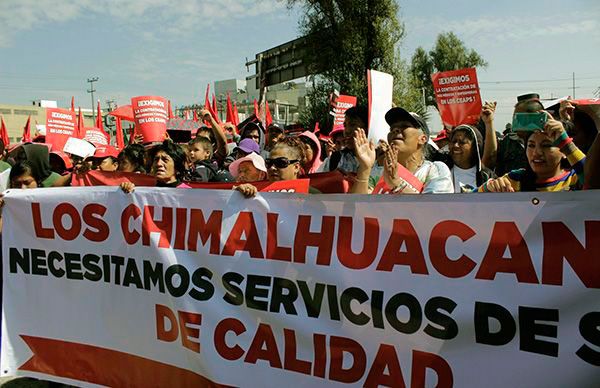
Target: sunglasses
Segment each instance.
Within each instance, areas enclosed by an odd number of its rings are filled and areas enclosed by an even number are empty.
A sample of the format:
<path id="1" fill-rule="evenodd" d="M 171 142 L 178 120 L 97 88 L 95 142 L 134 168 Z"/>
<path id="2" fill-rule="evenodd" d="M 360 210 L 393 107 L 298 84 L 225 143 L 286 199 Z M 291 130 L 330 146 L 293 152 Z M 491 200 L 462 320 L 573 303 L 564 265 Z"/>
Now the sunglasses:
<path id="1" fill-rule="evenodd" d="M 269 158 L 265 159 L 265 164 L 267 168 L 269 168 L 274 165 L 276 168 L 281 169 L 286 168 L 290 165 L 299 162 L 299 160 L 289 160 L 288 158 L 284 157 L 278 157 L 280 158 L 271 159 Z"/>

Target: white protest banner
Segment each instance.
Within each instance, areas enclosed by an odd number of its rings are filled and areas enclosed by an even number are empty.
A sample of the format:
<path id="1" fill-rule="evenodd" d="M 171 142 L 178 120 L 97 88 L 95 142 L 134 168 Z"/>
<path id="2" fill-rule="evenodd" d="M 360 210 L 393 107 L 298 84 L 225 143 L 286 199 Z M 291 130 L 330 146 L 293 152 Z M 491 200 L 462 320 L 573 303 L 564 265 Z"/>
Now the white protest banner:
<path id="1" fill-rule="evenodd" d="M 594 386 L 600 379 L 600 205 L 597 192 L 390 196 L 305 195 L 262 193 L 250 200 L 233 191 L 136 187 L 134 194 L 126 194 L 114 186 L 64 189 L 9 190 L 5 196 L 3 238 L 3 268 L 2 375 L 24 375 L 82 386 L 206 386 L 220 384 L 244 387 L 319 386 L 342 385 L 420 387 L 545 387 Z"/>
<path id="2" fill-rule="evenodd" d="M 385 120 L 385 115 L 392 107 L 393 83 L 393 76 L 389 74 L 373 70 L 367 70 L 368 84 L 369 108 L 369 127 L 368 138 L 377 144 L 379 140 L 387 140 L 387 134 L 389 131 L 389 125 Z"/>

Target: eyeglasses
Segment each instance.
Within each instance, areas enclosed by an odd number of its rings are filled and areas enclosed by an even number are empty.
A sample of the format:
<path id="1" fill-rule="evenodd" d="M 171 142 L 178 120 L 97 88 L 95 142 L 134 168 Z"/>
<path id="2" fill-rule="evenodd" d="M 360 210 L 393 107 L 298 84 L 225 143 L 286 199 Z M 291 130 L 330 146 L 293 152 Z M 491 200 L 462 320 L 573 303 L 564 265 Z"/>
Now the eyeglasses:
<path id="1" fill-rule="evenodd" d="M 280 158 L 271 159 L 269 158 L 265 159 L 265 164 L 267 168 L 269 168 L 274 165 L 276 168 L 281 169 L 286 168 L 291 164 L 293 164 L 299 162 L 299 160 L 289 160 L 288 158 L 284 157 L 278 157 Z"/>

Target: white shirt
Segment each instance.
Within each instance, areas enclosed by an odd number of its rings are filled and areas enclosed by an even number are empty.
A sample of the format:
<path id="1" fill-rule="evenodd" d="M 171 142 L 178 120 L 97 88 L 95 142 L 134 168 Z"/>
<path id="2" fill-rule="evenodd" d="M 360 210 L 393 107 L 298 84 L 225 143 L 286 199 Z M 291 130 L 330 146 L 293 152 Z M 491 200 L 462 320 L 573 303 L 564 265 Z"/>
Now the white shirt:
<path id="1" fill-rule="evenodd" d="M 455 165 L 452 170 L 454 186 L 454 192 L 457 193 L 471 192 L 473 189 L 477 188 L 476 177 L 476 166 L 468 169 L 462 169 Z"/>

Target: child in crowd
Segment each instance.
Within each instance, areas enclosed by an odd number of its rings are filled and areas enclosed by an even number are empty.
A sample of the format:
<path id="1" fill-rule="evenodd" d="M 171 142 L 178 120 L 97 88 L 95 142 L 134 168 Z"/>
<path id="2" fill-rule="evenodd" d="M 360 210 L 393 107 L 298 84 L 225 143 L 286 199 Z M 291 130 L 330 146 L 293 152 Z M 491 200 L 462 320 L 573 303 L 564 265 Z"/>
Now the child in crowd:
<path id="1" fill-rule="evenodd" d="M 191 167 L 186 175 L 186 180 L 198 182 L 224 182 L 232 180 L 230 176 L 227 172 L 219 170 L 216 164 L 212 162 L 213 154 L 213 147 L 212 142 L 208 138 L 201 136 L 197 136 L 188 143 L 188 154 L 191 165 Z"/>

